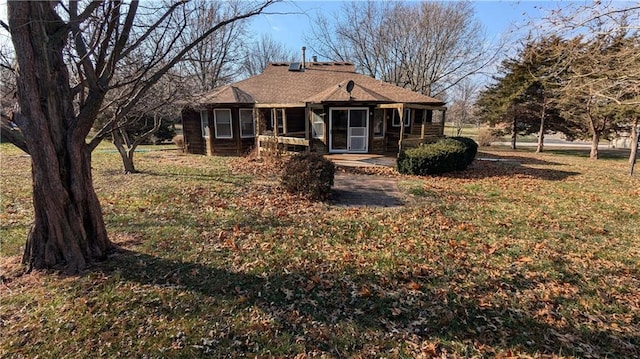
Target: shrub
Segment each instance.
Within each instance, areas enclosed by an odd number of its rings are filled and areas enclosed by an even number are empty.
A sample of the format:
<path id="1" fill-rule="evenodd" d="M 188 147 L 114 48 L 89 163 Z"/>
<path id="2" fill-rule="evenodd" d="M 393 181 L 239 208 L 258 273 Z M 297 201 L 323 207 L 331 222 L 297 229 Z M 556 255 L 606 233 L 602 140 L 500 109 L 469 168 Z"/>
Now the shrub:
<path id="1" fill-rule="evenodd" d="M 462 170 L 464 170 L 468 165 L 472 163 L 475 158 L 477 154 L 478 148 L 478 144 L 473 139 L 466 137 L 451 137 L 449 138 L 460 142 L 466 147 L 465 154 L 465 160 L 466 164 Z"/>
<path id="2" fill-rule="evenodd" d="M 428 144 L 401 152 L 397 161 L 397 168 L 400 173 L 418 175 L 425 175 L 438 174 L 458 170 L 463 170 L 468 166 L 467 157 L 467 146 L 461 141 L 449 138 L 446 138 L 432 144 Z"/>
<path id="3" fill-rule="evenodd" d="M 179 148 L 184 152 L 186 151 L 184 144 L 185 146 L 185 144 L 183 135 L 177 135 L 173 137 L 172 142 Z"/>
<path id="4" fill-rule="evenodd" d="M 497 133 L 493 130 L 489 129 L 480 129 L 478 132 L 477 137 L 477 141 L 480 146 L 491 146 L 492 142 L 494 142 L 499 139 L 497 138 L 499 137 Z"/>
<path id="5" fill-rule="evenodd" d="M 335 165 L 330 161 L 318 154 L 308 153 L 293 155 L 285 164 L 283 173 L 281 177 L 281 183 L 288 192 L 302 195 L 313 200 L 324 200 L 328 199 L 331 193 L 331 187 L 334 183 Z"/>

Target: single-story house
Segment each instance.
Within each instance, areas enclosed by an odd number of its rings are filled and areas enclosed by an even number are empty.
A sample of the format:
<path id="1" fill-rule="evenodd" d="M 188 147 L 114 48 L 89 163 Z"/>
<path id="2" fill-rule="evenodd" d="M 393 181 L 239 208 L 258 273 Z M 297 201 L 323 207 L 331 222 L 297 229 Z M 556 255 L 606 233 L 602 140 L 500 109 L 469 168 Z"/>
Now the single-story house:
<path id="1" fill-rule="evenodd" d="M 357 73 L 354 64 L 345 62 L 306 62 L 300 63 L 270 63 L 262 74 L 215 89 L 198 97 L 182 110 L 183 131 L 186 151 L 190 153 L 211 155 L 226 154 L 242 154 L 257 146 L 261 146 L 261 141 L 270 138 L 284 146 L 324 153 L 386 153 L 419 143 L 433 141 L 443 136 L 445 108 L 442 101 Z"/>

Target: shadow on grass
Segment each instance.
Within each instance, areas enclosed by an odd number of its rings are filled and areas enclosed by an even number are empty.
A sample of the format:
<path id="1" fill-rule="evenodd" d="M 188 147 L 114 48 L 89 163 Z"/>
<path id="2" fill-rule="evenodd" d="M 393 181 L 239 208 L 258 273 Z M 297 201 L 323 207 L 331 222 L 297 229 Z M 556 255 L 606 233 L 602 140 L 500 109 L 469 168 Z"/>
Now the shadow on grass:
<path id="1" fill-rule="evenodd" d="M 500 161 L 483 161 L 475 160 L 465 171 L 449 172 L 439 176 L 450 178 L 479 179 L 495 177 L 528 177 L 545 180 L 554 181 L 560 181 L 572 176 L 580 175 L 580 172 L 558 170 L 545 168 L 539 168 L 524 166 L 514 160 L 509 160 L 504 162 Z M 517 157 L 513 157 L 515 160 Z"/>
<path id="2" fill-rule="evenodd" d="M 537 165 L 551 165 L 555 166 L 564 165 L 564 164 L 543 159 L 531 157 L 529 152 L 526 156 L 521 156 L 517 154 L 519 152 L 511 151 L 503 151 L 498 154 L 494 153 L 488 153 L 480 151 L 476 155 L 476 161 L 482 161 L 482 159 L 488 159 L 495 160 L 498 162 L 504 162 L 512 164 Z"/>
<path id="3" fill-rule="evenodd" d="M 403 206 L 403 203 L 399 197 L 390 195 L 380 190 L 364 189 L 353 189 L 349 190 L 343 189 L 332 189 L 331 196 L 328 202 L 334 205 L 346 207 L 374 207 L 378 208 L 399 207 Z"/>
<path id="4" fill-rule="evenodd" d="M 507 177 L 514 176 L 521 177 L 523 176 L 552 181 L 560 181 L 572 176 L 579 175 L 580 172 L 566 171 L 548 168 L 542 168 L 530 167 L 530 165 L 543 166 L 560 166 L 564 164 L 526 156 L 520 156 L 513 154 L 505 155 L 492 153 L 478 152 L 476 158 L 470 166 L 465 170 L 445 173 L 438 176 L 452 178 L 479 179 L 495 177 Z"/>
<path id="5" fill-rule="evenodd" d="M 186 173 L 166 172 L 162 172 L 150 170 L 145 170 L 140 172 L 140 174 L 145 175 L 156 177 L 172 177 L 188 179 L 196 179 L 201 180 L 214 181 L 229 184 L 234 184 L 234 185 L 246 183 L 250 179 L 231 175 L 227 173 L 221 172 L 223 173 Z"/>
<path id="6" fill-rule="evenodd" d="M 551 148 L 544 151 L 547 153 L 569 156 L 578 157 L 588 159 L 590 158 L 590 150 L 588 149 L 555 148 Z M 623 160 L 629 158 L 629 149 L 605 149 L 607 150 L 599 149 L 598 154 L 599 159 L 606 159 Z"/>
<path id="7" fill-rule="evenodd" d="M 99 169 L 101 175 L 117 179 L 126 179 L 132 177 L 145 177 L 145 176 L 161 178 L 171 178 L 190 179 L 208 181 L 213 181 L 232 185 L 242 184 L 247 182 L 251 179 L 223 172 L 209 173 L 205 171 L 200 171 L 194 170 L 184 173 L 168 171 L 161 171 L 145 169 L 138 169 L 138 172 L 129 174 L 125 174 L 121 168 L 117 169 Z"/>
<path id="8" fill-rule="evenodd" d="M 639 355 L 640 335 L 636 333 L 597 329 L 595 325 L 587 327 L 580 324 L 580 319 L 556 320 L 538 314 L 540 309 L 550 308 L 550 316 L 576 301 L 566 296 L 552 297 L 526 304 L 518 302 L 517 294 L 540 285 L 545 286 L 549 280 L 543 277 L 510 276 L 506 278 L 494 278 L 471 287 L 459 285 L 456 278 L 444 278 L 433 273 L 424 273 L 417 276 L 398 272 L 388 277 L 347 271 L 343 273 L 298 271 L 286 272 L 270 268 L 267 273 L 257 274 L 231 271 L 197 263 L 181 262 L 129 251 L 123 251 L 94 269 L 110 276 L 117 274 L 121 279 L 146 285 L 171 286 L 234 305 L 233 313 L 242 313 L 251 308 L 258 308 L 274 320 L 272 326 L 244 335 L 259 337 L 276 337 L 281 333 L 302 342 L 306 351 L 321 350 L 337 356 L 345 355 L 345 351 L 355 355 L 366 346 L 372 333 L 379 338 L 395 338 L 399 340 L 416 336 L 423 339 L 444 342 L 455 341 L 465 343 L 477 349 L 487 345 L 499 350 L 514 350 L 535 355 L 542 353 L 583 356 L 632 357 Z M 486 302 L 497 290 L 508 298 Z M 337 343 L 343 340 L 350 341 L 348 349 L 337 350 Z M 238 349 L 235 354 L 247 353 L 251 348 Z M 211 313 L 217 309 L 204 307 L 199 309 Z M 561 271 L 569 271 L 560 263 L 556 263 Z M 516 307 L 507 306 L 511 301 Z"/>
<path id="9" fill-rule="evenodd" d="M 561 147 L 550 145 L 546 145 L 542 154 L 552 154 L 576 157 L 589 159 L 590 155 L 590 148 L 581 148 Z M 628 159 L 630 149 L 614 148 L 608 149 L 598 149 L 599 159 Z M 522 153 L 531 154 L 535 152 L 535 148 L 527 147 L 521 147 L 516 150 L 513 150 L 507 147 L 492 147 L 490 149 L 500 153 L 499 157 L 509 157 L 510 155 L 503 156 L 503 154 L 513 154 Z M 494 154 L 488 154 L 488 156 L 496 156 L 494 151 Z M 477 156 L 481 156 L 480 151 Z M 521 157 L 516 155 L 515 155 L 515 157 Z"/>

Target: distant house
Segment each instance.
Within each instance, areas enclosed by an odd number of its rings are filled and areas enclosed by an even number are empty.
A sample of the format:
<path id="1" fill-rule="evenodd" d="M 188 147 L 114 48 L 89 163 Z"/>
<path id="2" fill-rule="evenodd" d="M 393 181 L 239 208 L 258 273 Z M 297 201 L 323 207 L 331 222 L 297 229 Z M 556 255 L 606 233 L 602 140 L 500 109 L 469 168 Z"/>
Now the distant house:
<path id="1" fill-rule="evenodd" d="M 305 63 L 270 63 L 262 74 L 218 88 L 197 98 L 193 103 L 182 110 L 183 131 L 186 149 L 189 153 L 213 155 L 222 154 L 242 154 L 267 139 L 277 139 L 281 146 L 295 147 L 322 153 L 385 153 L 418 143 L 432 141 L 443 136 L 445 107 L 442 101 L 356 73 L 353 63 L 339 62 L 314 62 Z"/>

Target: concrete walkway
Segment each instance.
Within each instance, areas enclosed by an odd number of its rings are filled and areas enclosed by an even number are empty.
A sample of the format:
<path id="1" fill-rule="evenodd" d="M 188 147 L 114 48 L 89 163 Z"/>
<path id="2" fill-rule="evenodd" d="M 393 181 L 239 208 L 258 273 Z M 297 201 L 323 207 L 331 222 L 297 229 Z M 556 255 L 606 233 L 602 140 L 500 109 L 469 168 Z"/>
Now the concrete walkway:
<path id="1" fill-rule="evenodd" d="M 331 203 L 339 206 L 352 207 L 395 207 L 402 206 L 403 202 L 401 201 L 396 179 L 382 176 L 347 173 L 337 172 L 334 179 L 334 185 L 332 189 Z M 337 166 L 350 167 L 391 167 L 395 166 L 395 158 L 378 155 L 362 154 L 332 154 L 324 156 L 333 161 Z"/>

